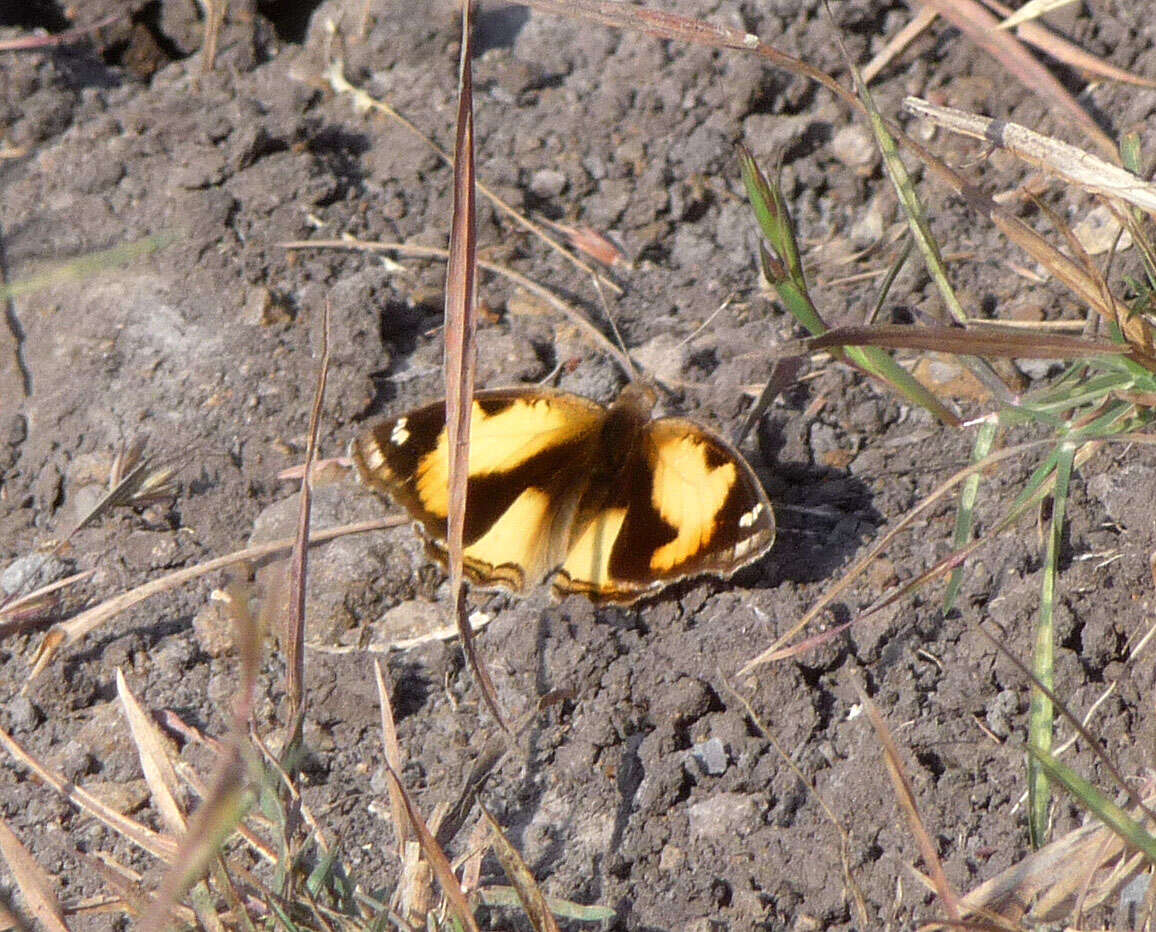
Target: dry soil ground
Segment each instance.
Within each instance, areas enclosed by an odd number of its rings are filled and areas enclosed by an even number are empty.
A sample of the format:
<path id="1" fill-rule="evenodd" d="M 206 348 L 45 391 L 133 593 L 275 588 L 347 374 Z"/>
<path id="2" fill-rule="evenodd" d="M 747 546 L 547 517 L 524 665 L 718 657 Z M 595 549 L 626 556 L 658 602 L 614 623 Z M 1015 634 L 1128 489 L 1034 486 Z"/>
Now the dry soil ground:
<path id="1" fill-rule="evenodd" d="M 458 25 L 452 4 L 374 0 L 365 38 L 354 36 L 363 3 L 234 5 L 213 72 L 201 71 L 202 25 L 191 2 L 100 0 L 75 7 L 76 26 L 119 15 L 94 41 L 3 55 L 0 106 L 8 155 L 0 168 L 0 243 L 7 281 L 25 279 L 39 266 L 164 233 L 176 238 L 161 251 L 78 281 L 59 278 L 12 301 L 0 333 L 0 565 L 10 565 L 66 531 L 96 499 L 117 446 L 147 436 L 150 456 L 178 467 L 176 497 L 145 509 L 119 509 L 79 532 L 48 574 L 96 570 L 60 613 L 292 527 L 294 485 L 276 476 L 302 459 L 324 302 L 332 304 L 332 358 L 321 453 L 336 456 L 366 420 L 438 394 L 442 266 L 333 249 L 286 250 L 284 240 L 353 238 L 444 245 L 451 172 L 422 142 L 378 114 L 360 112 L 323 77 L 339 53 L 350 82 L 393 106 L 443 146 L 452 142 Z M 1027 656 L 1039 589 L 1039 542 L 1030 527 L 999 540 L 970 563 L 960 611 L 945 618 L 930 591 L 814 650 L 739 680 L 736 670 L 801 615 L 881 530 L 967 460 L 971 441 L 830 362 L 785 393 L 747 446 L 777 508 L 780 538 L 772 554 L 728 583 L 687 584 L 636 610 L 594 610 L 582 600 L 479 598 L 492 621 L 479 641 L 507 708 L 521 714 L 552 690 L 569 696 L 543 710 L 490 777 L 482 795 L 552 895 L 614 908 L 613 929 L 859 928 L 847 874 L 861 891 L 871 927 L 910 927 L 939 913 L 907 867 L 919 861 L 853 686 L 862 681 L 901 740 L 920 806 L 955 889 L 967 890 L 1025 855 L 1023 738 L 1028 688 L 976 629 L 982 619 L 999 620 L 1014 651 Z M 520 211 L 613 234 L 632 261 L 611 304 L 625 343 L 678 390 L 666 405 L 729 431 L 743 418 L 777 341 L 796 332 L 758 288 L 754 226 L 739 180 L 736 144 L 743 141 L 770 168 L 776 160 L 813 269 L 816 301 L 833 322 L 861 320 L 872 306 L 900 216 L 862 123 L 822 91 L 739 52 L 714 52 L 487 2 L 479 15 L 476 69 L 479 177 Z M 385 624 L 422 624 L 446 594 L 407 528 L 345 540 L 314 552 L 308 667 L 310 757 L 307 796 L 361 882 L 387 894 L 395 876 L 372 667 Z M 19 699 L 39 631 L 9 632 L 0 645 L 0 723 L 74 782 L 106 790 L 139 778 L 135 755 L 113 704 L 118 666 L 148 708 L 169 710 L 210 733 L 223 731 L 238 669 L 206 602 L 216 577 L 128 612 L 69 650 Z M 1133 776 L 1151 767 L 1152 654 L 1124 663 L 1130 644 L 1151 622 L 1155 503 L 1151 454 L 1118 448 L 1099 455 L 1076 482 L 1061 584 L 1056 677 L 1077 714 L 1114 684 L 1094 723 L 1122 769 Z M 404 777 L 424 812 L 454 799 L 494 732 L 453 642 L 387 654 L 406 762 Z M 564 318 L 501 278 L 483 279 L 479 385 L 541 380 L 561 365 L 561 386 L 608 400 L 620 375 Z M 867 61 L 912 15 L 899 0 L 834 3 L 834 24 L 816 1 L 680 0 L 677 11 L 743 29 L 827 72 L 846 75 L 836 29 L 855 61 Z M 910 92 L 1063 135 L 1068 127 L 955 32 L 937 25 L 883 72 L 873 86 L 885 114 Z M 1082 312 L 1062 289 L 1017 273 L 1010 248 L 942 189 L 922 188 L 967 306 L 975 315 L 1075 316 Z M 83 854 L 107 848 L 144 871 L 157 868 L 9 765 L 0 770 L 0 812 L 75 900 L 101 889 Z M 1144 3 L 1097 1 L 1062 12 L 1054 24 L 1091 52 L 1140 75 L 1156 76 L 1152 18 Z M 514 268 L 600 316 L 588 279 L 482 201 L 478 235 L 484 259 Z M 839 621 L 946 552 L 953 511 L 945 504 L 837 607 Z M 1150 152 L 1156 92 L 1098 84 L 1056 69 L 1112 134 L 1138 127 Z M 1022 166 L 939 136 L 931 144 L 995 192 L 1025 178 Z M 317 525 L 381 514 L 380 504 L 347 481 L 319 490 Z M 883 315 L 909 321 L 938 299 L 916 262 L 907 264 Z M 844 865 L 837 831 L 729 690 L 739 690 L 850 833 Z M 70 25 L 53 2 L 0 7 L 13 36 Z M 989 478 L 981 513 L 987 523 L 1033 465 L 1025 461 Z M 277 732 L 282 658 L 273 652 L 257 728 Z M 1091 206 L 1077 191 L 1051 191 L 1052 207 L 1074 220 Z M 1079 823 L 1082 814 L 1061 800 L 1054 815 L 1057 834 Z M 475 809 L 446 843 L 458 855 L 478 817 Z M 1095 779 L 1093 759 L 1078 745 L 1068 762 Z M 25 560 L 0 579 L 14 589 Z M 525 921 L 496 911 L 495 928 Z"/>

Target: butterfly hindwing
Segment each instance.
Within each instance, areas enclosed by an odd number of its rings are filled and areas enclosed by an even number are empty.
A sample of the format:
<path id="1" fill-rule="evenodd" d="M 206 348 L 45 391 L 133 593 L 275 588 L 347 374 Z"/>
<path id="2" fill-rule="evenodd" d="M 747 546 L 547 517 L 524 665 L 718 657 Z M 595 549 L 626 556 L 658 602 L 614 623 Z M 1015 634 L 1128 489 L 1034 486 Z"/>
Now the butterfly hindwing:
<path id="1" fill-rule="evenodd" d="M 760 483 L 742 456 L 721 438 L 692 421 L 668 417 L 648 422 L 642 429 L 611 495 L 599 506 L 584 527 L 575 529 L 570 551 L 553 583 L 557 595 L 579 592 L 597 602 L 630 602 L 673 580 L 706 573 L 727 576 L 765 553 L 773 544 L 775 529 L 773 512 Z M 580 506 L 579 515 L 591 512 Z"/>

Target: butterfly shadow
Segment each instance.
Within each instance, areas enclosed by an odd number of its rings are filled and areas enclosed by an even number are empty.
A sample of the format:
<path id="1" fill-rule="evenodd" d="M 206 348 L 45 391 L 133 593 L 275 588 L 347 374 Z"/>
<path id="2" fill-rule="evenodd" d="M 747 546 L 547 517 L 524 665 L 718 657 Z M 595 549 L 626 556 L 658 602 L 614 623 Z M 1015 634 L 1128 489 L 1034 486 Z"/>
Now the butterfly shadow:
<path id="1" fill-rule="evenodd" d="M 752 570 L 761 570 L 766 586 L 773 587 L 784 581 L 805 584 L 831 580 L 856 557 L 877 534 L 885 519 L 874 507 L 872 490 L 865 482 L 848 472 L 827 467 L 779 462 L 766 486 L 775 508 L 777 535 L 774 547 Z M 747 570 L 736 575 L 734 582 L 742 586 Z"/>

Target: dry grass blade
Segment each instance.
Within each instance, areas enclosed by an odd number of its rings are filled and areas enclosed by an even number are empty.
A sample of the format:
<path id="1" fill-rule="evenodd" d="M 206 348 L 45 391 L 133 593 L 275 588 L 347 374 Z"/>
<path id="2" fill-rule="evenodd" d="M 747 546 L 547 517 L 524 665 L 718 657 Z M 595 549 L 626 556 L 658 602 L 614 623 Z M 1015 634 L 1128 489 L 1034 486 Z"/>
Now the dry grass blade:
<path id="1" fill-rule="evenodd" d="M 489 830 L 484 821 L 478 821 L 472 830 L 465 846 L 467 853 L 459 863 L 461 874 L 463 890 L 481 893 L 479 889 L 483 861 L 489 850 L 486 840 Z"/>
<path id="2" fill-rule="evenodd" d="M 1077 900 L 1081 895 L 1084 909 L 1094 908 L 1122 890 L 1136 876 L 1150 869 L 1150 864 L 1139 855 L 1128 852 L 1123 840 L 1104 825 L 1094 821 L 1077 829 L 1036 851 L 974 889 L 962 898 L 959 905 L 964 914 L 994 913 L 1019 922 L 1032 904 L 1030 914 L 1034 920 L 1045 922 L 1060 920 L 1070 916 Z M 1149 806 L 1156 804 L 1156 797 L 1149 795 L 1144 800 Z"/>
<path id="3" fill-rule="evenodd" d="M 1043 16 L 1052 11 L 1073 4 L 1077 0 L 1028 0 L 1022 7 L 1010 15 L 1005 15 L 1004 20 L 1000 23 L 1000 27 L 1006 29 L 1013 28 L 1021 24 Z"/>
<path id="4" fill-rule="evenodd" d="M 169 831 L 177 837 L 187 828 L 184 812 L 178 800 L 181 784 L 169 755 L 168 742 L 150 717 L 140 705 L 124 677 L 122 670 L 118 668 L 116 672 L 117 692 L 137 750 L 140 763 L 153 800 Z"/>
<path id="5" fill-rule="evenodd" d="M 938 14 L 963 32 L 971 42 L 994 58 L 1031 92 L 1041 97 L 1045 103 L 1062 113 L 1069 115 L 1074 123 L 1093 141 L 1106 157 L 1116 158 L 1116 148 L 1113 142 L 1047 68 L 1033 57 L 1015 36 L 999 28 L 999 20 L 973 0 L 918 0 L 922 5 L 935 9 Z"/>
<path id="6" fill-rule="evenodd" d="M 461 829 L 467 818 L 477 795 L 506 755 L 511 744 L 500 736 L 489 741 L 477 755 L 456 799 L 446 811 L 436 832 L 437 842 L 447 847 Z"/>
<path id="7" fill-rule="evenodd" d="M 909 97 L 904 100 L 905 109 L 952 131 L 975 138 L 1008 151 L 1027 163 L 1095 194 L 1118 198 L 1150 212 L 1156 212 L 1156 186 L 1126 170 L 1069 144 L 1038 134 L 1018 124 L 995 120 L 948 107 L 936 106 L 917 98 Z"/>
<path id="8" fill-rule="evenodd" d="M 940 247 L 931 229 L 930 222 L 923 200 L 919 197 L 909 171 L 901 158 L 894 135 L 890 132 L 869 91 L 859 76 L 847 52 L 843 49 L 847 64 L 855 80 L 856 88 L 867 111 L 876 144 L 882 154 L 887 175 L 899 198 L 912 241 L 922 257 L 924 265 L 936 288 L 945 311 L 937 315 L 946 322 L 964 323 L 967 315 L 962 306 L 956 289 L 952 284 Z M 985 358 L 977 356 L 966 356 L 960 358 L 967 371 L 978 380 L 998 403 L 1014 404 L 1013 390 Z M 942 403 L 932 392 L 936 405 Z"/>
<path id="9" fill-rule="evenodd" d="M 254 619 L 249 609 L 251 590 L 248 585 L 233 580 L 223 593 L 214 593 L 215 598 L 223 603 L 233 623 L 234 639 L 241 665 L 241 674 L 233 707 L 234 727 L 240 730 L 248 727 L 252 713 L 263 654 L 265 629 Z"/>
<path id="10" fill-rule="evenodd" d="M 462 41 L 459 74 L 457 126 L 454 157 L 453 209 L 445 298 L 445 334 L 444 365 L 446 425 L 448 451 L 449 491 L 446 542 L 451 590 L 453 594 L 454 617 L 458 616 L 463 580 L 463 547 L 469 464 L 469 439 L 476 366 L 476 215 L 475 210 L 471 46 L 468 2 L 462 5 Z"/>
<path id="11" fill-rule="evenodd" d="M 611 268 L 629 266 L 628 261 L 620 248 L 606 236 L 587 226 L 574 227 L 552 221 L 543 217 L 541 222 L 565 236 L 572 247 L 589 256 L 601 264 Z M 595 282 L 601 287 L 599 279 L 595 278 Z"/>
<path id="12" fill-rule="evenodd" d="M 876 346 L 893 349 L 909 349 L 991 357 L 1072 359 L 1101 355 L 1128 355 L 1133 348 L 1122 344 L 1076 337 L 1018 332 L 991 328 L 973 329 L 936 326 L 876 325 L 841 327 L 805 341 L 811 350 L 842 346 Z"/>
<path id="13" fill-rule="evenodd" d="M 776 397 L 797 381 L 806 361 L 802 353 L 774 360 L 765 385 L 732 439 L 734 445 L 739 448 L 748 435 L 760 421 Z"/>
<path id="14" fill-rule="evenodd" d="M 205 14 L 205 23 L 203 35 L 201 71 L 204 75 L 210 73 L 214 68 L 220 31 L 223 24 L 227 7 L 229 0 L 201 0 Z"/>
<path id="15" fill-rule="evenodd" d="M 6 603 L 0 605 L 0 638 L 22 625 L 21 617 L 34 612 L 38 613 L 53 602 L 48 597 L 63 589 L 88 579 L 95 574 L 96 570 L 87 570 L 56 581 Z"/>
<path id="16" fill-rule="evenodd" d="M 142 888 L 142 875 L 117 861 L 106 852 L 97 851 L 87 859 L 89 868 L 99 877 L 114 896 L 120 899 L 120 907 L 136 917 L 142 915 L 148 909 L 148 900 Z M 195 921 L 195 917 L 191 910 L 183 909 L 179 913 L 181 921 L 191 923 Z M 74 912 L 79 916 L 83 916 L 85 911 L 84 907 L 78 907 Z M 103 903 L 95 907 L 96 911 L 103 912 Z"/>
<path id="17" fill-rule="evenodd" d="M 242 822 L 256 798 L 256 784 L 248 775 L 258 769 L 245 739 L 250 727 L 260 663 L 262 640 L 259 628 L 248 609 L 250 591 L 239 583 L 233 583 L 225 594 L 224 601 L 236 628 L 235 635 L 241 661 L 241 674 L 232 709 L 232 721 L 226 742 L 221 743 L 219 763 L 211 783 L 183 836 L 177 855 L 142 923 L 142 927 L 149 932 L 162 928 L 179 909 L 178 902 L 189 891 L 201 925 L 210 928 L 223 928 L 206 886 L 200 879 L 212 868 L 219 889 L 237 916 L 246 916 L 232 882 L 217 858 L 226 840 L 235 831 L 251 842 L 258 851 L 264 851 Z M 300 799 L 284 770 L 278 770 L 293 802 L 300 808 Z"/>
<path id="18" fill-rule="evenodd" d="M 727 27 L 712 24 L 671 13 L 639 7 L 625 7 L 617 2 L 601 2 L 597 0 L 533 0 L 525 5 L 544 11 L 583 19 L 611 27 L 638 30 L 655 37 L 704 45 L 751 49 L 760 43 L 757 36 Z"/>
<path id="19" fill-rule="evenodd" d="M 811 636 L 782 647 L 777 646 L 783 643 L 783 639 L 778 640 L 774 646 L 757 659 L 758 663 L 775 662 L 797 656 L 804 656 L 811 651 L 830 642 L 852 626 L 857 619 L 853 619 L 827 628 Z M 743 668 L 739 673 L 746 673 L 748 668 Z"/>
<path id="20" fill-rule="evenodd" d="M 1094 275 L 1054 247 L 1012 213 L 993 202 L 913 139 L 889 127 L 899 144 L 922 161 L 928 173 L 962 195 L 979 215 L 987 217 L 1004 235 L 1052 273 L 1080 299 L 1108 321 L 1121 323 L 1128 341 L 1139 347 L 1151 347 L 1152 342 L 1146 322 L 1138 316 L 1129 316 L 1126 308 L 1113 298 Z M 661 38 L 707 46 L 753 52 L 775 66 L 815 81 L 853 109 L 863 114 L 865 107 L 853 94 L 828 75 L 801 61 L 781 53 L 759 41 L 758 37 L 740 30 L 706 24 L 691 19 L 622 4 L 587 0 L 525 0 L 525 5 L 546 12 L 584 19 L 624 29 L 634 29 Z M 979 10 L 988 22 L 986 32 L 997 34 L 995 42 L 1020 50 L 1035 71 L 1042 71 L 1042 85 L 1055 85 L 1054 79 L 1019 48 L 1014 38 L 995 28 L 995 18 Z M 953 12 L 978 10 L 974 3 L 963 5 L 944 0 L 936 0 L 929 4 L 942 13 L 942 7 L 950 7 Z M 1097 130 L 1108 157 L 1115 157 L 1115 147 Z M 1082 123 L 1089 118 L 1076 106 Z"/>
<path id="21" fill-rule="evenodd" d="M 446 624 L 412 637 L 366 644 L 338 645 L 328 645 L 317 643 L 310 644 L 310 649 L 315 652 L 334 655 L 359 654 L 379 655 L 407 651 L 419 646 L 437 641 L 448 641 L 460 636 L 457 624 Z M 471 630 L 475 634 L 485 628 L 495 617 L 479 612 L 472 614 L 470 621 Z"/>
<path id="22" fill-rule="evenodd" d="M 406 843 L 402 859 L 400 874 L 397 879 L 391 907 L 407 920 L 411 928 L 418 928 L 427 923 L 436 905 L 432 870 L 429 864 L 423 857 L 420 842 L 413 840 Z"/>
<path id="23" fill-rule="evenodd" d="M 4 730 L 0 728 L 0 743 L 16 761 L 31 771 L 35 776 L 69 802 L 137 846 L 163 861 L 170 862 L 176 857 L 177 847 L 174 841 L 123 815 L 77 785 L 58 774 L 29 753 Z"/>
<path id="24" fill-rule="evenodd" d="M 1038 678 L 1018 656 L 1008 649 L 1002 637 L 997 638 L 981 624 L 978 631 L 1031 682 L 1034 688 L 1042 692 L 1085 743 L 1114 781 L 1120 791 L 1126 794 L 1134 807 L 1142 812 L 1148 821 L 1156 823 L 1156 812 L 1149 810 L 1137 791 L 1118 769 L 1099 741 L 1073 713 L 1057 694 Z M 991 621 L 1000 631 L 1001 637 L 1006 635 L 998 624 Z"/>
<path id="25" fill-rule="evenodd" d="M 761 42 L 757 35 L 725 26 L 712 24 L 684 16 L 606 0 L 523 0 L 523 5 L 544 12 L 581 19 L 616 28 L 639 31 L 656 38 L 720 49 L 724 48 L 756 53 L 774 66 L 815 81 L 854 109 L 861 111 L 862 107 L 854 95 L 829 75 L 801 60 L 785 54 Z"/>
<path id="26" fill-rule="evenodd" d="M 494 851 L 517 894 L 525 912 L 536 932 L 559 932 L 558 926 L 546 900 L 529 867 L 519 853 L 504 835 L 500 825 L 484 806 L 479 803 L 479 807 L 490 828 L 490 836 Z"/>
<path id="27" fill-rule="evenodd" d="M 487 261 L 478 261 L 476 266 L 493 274 L 503 277 L 516 284 L 559 312 L 579 329 L 597 349 L 614 359 L 628 376 L 631 371 L 631 365 L 628 359 L 615 343 L 607 338 L 583 312 L 540 284 L 508 267 Z M 408 256 L 447 260 L 449 255 L 448 249 L 414 244 L 387 242 L 370 242 L 352 239 L 328 240 L 315 240 L 283 241 L 277 245 L 287 249 L 344 249 L 371 252 L 393 252 Z"/>
<path id="28" fill-rule="evenodd" d="M 7 930 L 9 929 L 15 932 L 36 932 L 36 927 L 25 921 L 24 917 L 9 909 L 7 905 L 8 896 L 0 897 L 0 926 Z"/>
<path id="29" fill-rule="evenodd" d="M 138 438 L 129 445 L 120 449 L 114 458 L 109 477 L 109 490 L 64 536 L 63 540 L 67 541 L 79 531 L 115 507 L 146 502 L 156 498 L 175 494 L 175 489 L 171 481 L 176 471 L 166 466 L 153 469 L 150 461 L 143 456 L 145 444 L 144 438 Z"/>
<path id="30" fill-rule="evenodd" d="M 986 218 L 1002 232 L 1007 238 L 1050 272 L 1081 301 L 1110 323 L 1118 323 L 1129 343 L 1146 357 L 1151 354 L 1153 343 L 1151 327 L 1141 315 L 1131 315 L 1126 306 L 1113 297 L 1102 277 L 1057 249 L 1021 219 L 982 193 L 955 171 L 936 158 L 925 148 L 906 135 L 898 140 L 921 160 L 929 174 L 961 195 L 976 214 Z M 1156 364 L 1146 359 L 1143 364 L 1156 370 Z"/>
<path id="31" fill-rule="evenodd" d="M 389 696 L 389 688 L 380 661 L 374 661 L 375 680 L 380 703 L 383 740 L 387 763 L 397 773 L 401 773 L 403 768 L 403 759 L 391 703 Z M 389 786 L 390 806 L 394 827 L 397 838 L 399 859 L 405 860 L 406 844 L 412 832 L 410 828 L 403 798 L 394 783 L 390 781 Z"/>
<path id="32" fill-rule="evenodd" d="M 469 0 L 462 0 L 462 38 L 459 77 L 457 126 L 454 155 L 454 193 L 445 303 L 445 347 L 444 364 L 449 481 L 446 544 L 451 594 L 451 614 L 458 626 L 461 642 L 489 709 L 503 729 L 508 731 L 493 683 L 475 647 L 466 604 L 463 571 L 464 534 L 468 484 L 470 426 L 476 370 L 476 206 L 472 80 L 472 35 Z"/>
<path id="33" fill-rule="evenodd" d="M 155 595 L 172 590 L 191 581 L 250 560 L 257 560 L 290 550 L 296 544 L 296 539 L 282 539 L 235 552 L 198 565 L 180 570 L 142 585 L 93 607 L 67 621 L 56 625 L 47 633 L 39 646 L 22 693 L 62 649 L 82 639 L 92 630 L 123 612 Z M 341 526 L 310 534 L 310 545 L 316 545 L 345 535 L 384 529 L 406 523 L 407 519 L 399 515 Z"/>
<path id="34" fill-rule="evenodd" d="M 235 728 L 211 784 L 212 788 L 190 820 L 189 827 L 150 907 L 139 925 L 143 932 L 159 932 L 167 926 L 171 913 L 180 899 L 203 875 L 227 838 L 234 830 L 253 801 L 254 795 L 248 785 L 245 762 L 240 747 L 241 734 Z"/>
<path id="35" fill-rule="evenodd" d="M 0 41 L 0 52 L 23 51 L 53 46 L 65 45 L 91 34 L 115 22 L 123 16 L 127 17 L 130 13 L 126 9 L 125 12 L 106 16 L 94 23 L 83 27 L 79 27 L 48 35 L 25 36 L 18 39 L 11 39 Z"/>
<path id="36" fill-rule="evenodd" d="M 1014 24 L 1019 38 L 1073 69 L 1108 80 L 1145 87 L 1156 87 L 1156 82 L 1115 67 L 1080 48 L 1042 25 L 1031 21 L 1016 23 L 1024 14 L 1031 14 L 1030 8 L 1033 4 L 1029 2 L 1015 12 L 997 0 L 983 0 L 984 5 L 1003 18 L 999 28 L 1007 29 Z"/>
<path id="37" fill-rule="evenodd" d="M 872 547 L 868 553 L 851 567 L 835 585 L 831 586 L 803 617 L 762 652 L 740 669 L 739 675 L 748 675 L 758 666 L 782 657 L 781 649 L 821 614 L 824 609 L 849 588 L 852 584 L 890 544 L 900 534 L 936 503 L 971 475 L 988 469 L 1006 459 L 1020 455 L 1030 450 L 1052 445 L 1052 440 L 1042 440 L 1005 448 L 989 455 L 982 462 L 970 465 L 956 472 L 913 508 Z"/>
<path id="38" fill-rule="evenodd" d="M 68 932 L 64 912 L 55 894 L 51 877 L 40 866 L 4 820 L 0 818 L 0 852 L 11 873 L 11 877 L 38 926 L 53 932 Z"/>
<path id="39" fill-rule="evenodd" d="M 303 472 L 300 489 L 300 503 L 297 534 L 290 565 L 289 590 L 290 594 L 284 641 L 286 648 L 287 685 L 286 690 L 290 708 L 290 720 L 294 743 L 300 738 L 305 706 L 305 650 L 304 645 L 307 566 L 310 533 L 309 529 L 312 499 L 312 476 L 330 360 L 330 303 L 326 301 L 322 315 L 321 358 L 311 411 Z"/>
<path id="40" fill-rule="evenodd" d="M 889 40 L 884 48 L 860 71 L 865 83 L 870 84 L 879 73 L 914 40 L 931 26 L 938 15 L 933 9 L 925 7 L 916 10 L 911 21 Z"/>
<path id="41" fill-rule="evenodd" d="M 426 859 L 432 867 L 436 878 L 459 922 L 473 932 L 479 931 L 468 902 L 446 856 L 412 803 L 397 773 L 386 763 L 385 770 L 391 784 L 396 787 L 405 807 L 408 820 L 415 832 Z"/>
<path id="42" fill-rule="evenodd" d="M 915 519 L 956 486 L 971 476 L 989 469 L 1010 456 L 1053 445 L 1053 441 L 1044 439 L 991 453 L 953 475 L 910 511 L 873 546 L 867 555 L 854 564 L 835 585 L 828 589 L 815 605 L 795 624 L 769 647 L 739 670 L 740 675 L 750 674 L 758 665 L 796 655 L 797 649 L 783 647 L 808 625 L 861 575 L 901 531 L 911 526 Z M 879 611 L 954 569 L 1022 516 L 1028 506 L 1024 504 L 1010 512 L 986 535 L 936 561 L 929 569 L 900 585 L 859 613 L 860 618 Z M 1156 434 L 1128 433 L 1103 438 L 1095 443 L 1085 443 L 1074 460 L 1081 467 L 1102 443 L 1112 440 L 1132 444 L 1156 444 Z M 1038 491 L 1041 496 L 1050 493 L 1055 476 L 1042 484 Z M 827 638 L 819 635 L 814 641 L 820 643 Z M 857 618 L 839 628 L 849 627 Z"/>
<path id="43" fill-rule="evenodd" d="M 878 710 L 857 680 L 855 687 L 883 750 L 886 764 L 901 808 L 905 813 L 926 864 L 930 869 L 936 890 L 951 921 L 959 921 L 958 899 L 948 883 L 934 842 L 928 834 L 919 814 L 914 795 L 900 756 L 891 734 Z"/>

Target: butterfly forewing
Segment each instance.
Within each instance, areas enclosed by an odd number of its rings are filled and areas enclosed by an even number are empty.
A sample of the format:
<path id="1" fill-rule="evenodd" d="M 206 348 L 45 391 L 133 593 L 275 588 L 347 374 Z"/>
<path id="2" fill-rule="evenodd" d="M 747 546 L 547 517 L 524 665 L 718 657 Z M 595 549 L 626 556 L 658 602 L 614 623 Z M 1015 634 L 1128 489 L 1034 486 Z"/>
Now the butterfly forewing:
<path id="1" fill-rule="evenodd" d="M 464 558 L 467 572 L 474 582 L 484 585 L 501 585 L 519 591 L 537 582 L 564 558 L 569 527 L 606 409 L 579 396 L 538 389 L 480 391 L 475 397 L 471 420 Z M 444 423 L 444 403 L 436 402 L 374 427 L 353 441 L 350 454 L 364 483 L 401 504 L 421 526 L 435 556 L 444 562 L 448 503 L 448 453 Z"/>

